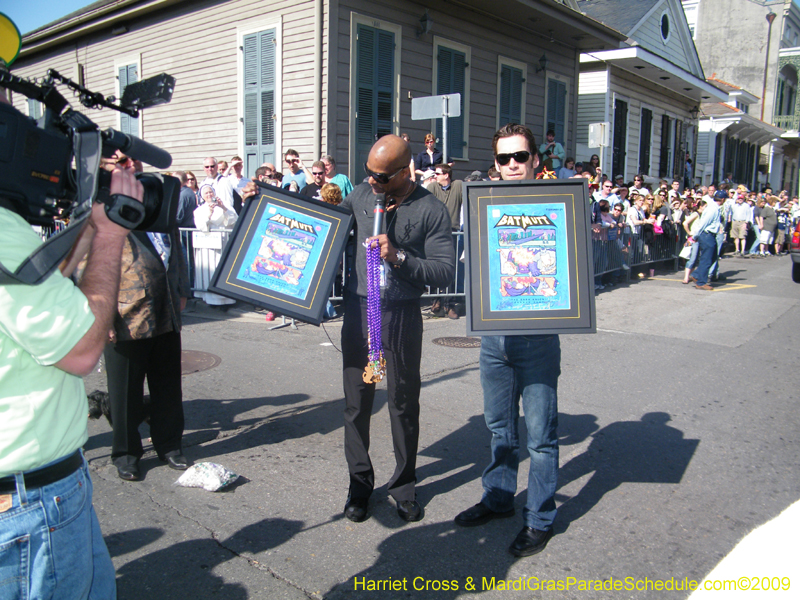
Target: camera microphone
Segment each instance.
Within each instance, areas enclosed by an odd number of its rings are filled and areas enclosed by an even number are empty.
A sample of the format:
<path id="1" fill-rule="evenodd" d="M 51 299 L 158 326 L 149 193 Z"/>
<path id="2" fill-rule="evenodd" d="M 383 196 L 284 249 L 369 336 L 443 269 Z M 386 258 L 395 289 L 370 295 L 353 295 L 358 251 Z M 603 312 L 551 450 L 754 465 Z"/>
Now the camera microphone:
<path id="1" fill-rule="evenodd" d="M 172 163 L 172 158 L 170 154 L 164 150 L 137 137 L 129 135 L 111 128 L 109 128 L 103 131 L 103 139 L 106 144 L 119 150 L 134 160 L 139 160 L 160 169 L 165 169 L 170 167 Z"/>

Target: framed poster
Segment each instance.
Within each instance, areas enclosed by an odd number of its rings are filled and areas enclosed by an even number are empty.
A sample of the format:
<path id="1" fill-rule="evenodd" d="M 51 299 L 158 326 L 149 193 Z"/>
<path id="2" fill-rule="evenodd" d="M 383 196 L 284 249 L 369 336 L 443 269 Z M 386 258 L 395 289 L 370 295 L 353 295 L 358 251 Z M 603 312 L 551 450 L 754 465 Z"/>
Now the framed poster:
<path id="1" fill-rule="evenodd" d="M 492 181 L 464 183 L 465 220 L 467 335 L 521 335 L 567 333 L 595 333 L 596 324 L 593 264 L 591 247 L 588 190 L 584 179 L 532 180 L 517 182 Z"/>
<path id="2" fill-rule="evenodd" d="M 209 291 L 240 300 L 316 325 L 320 324 L 353 222 L 352 215 L 339 207 L 271 186 L 261 186 L 261 195 L 248 200 L 237 221 L 209 286 Z"/>

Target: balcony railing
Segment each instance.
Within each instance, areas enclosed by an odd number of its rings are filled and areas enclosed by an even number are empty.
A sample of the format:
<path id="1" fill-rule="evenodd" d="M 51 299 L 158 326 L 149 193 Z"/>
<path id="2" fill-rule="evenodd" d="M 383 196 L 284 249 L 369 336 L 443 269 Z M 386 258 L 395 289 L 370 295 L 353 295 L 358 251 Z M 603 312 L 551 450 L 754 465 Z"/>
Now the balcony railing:
<path id="1" fill-rule="evenodd" d="M 778 127 L 787 131 L 797 131 L 800 127 L 800 114 L 795 114 L 793 115 L 775 115 L 773 118 L 773 124 Z"/>

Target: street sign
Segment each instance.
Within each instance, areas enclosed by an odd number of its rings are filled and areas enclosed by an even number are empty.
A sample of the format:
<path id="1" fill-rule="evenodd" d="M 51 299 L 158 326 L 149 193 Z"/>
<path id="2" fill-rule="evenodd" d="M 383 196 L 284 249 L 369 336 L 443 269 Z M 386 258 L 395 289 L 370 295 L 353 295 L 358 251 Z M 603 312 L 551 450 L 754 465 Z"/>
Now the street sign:
<path id="1" fill-rule="evenodd" d="M 449 117 L 459 117 L 461 114 L 461 93 L 455 93 L 453 94 L 416 98 L 412 98 L 412 120 L 436 119 L 443 118 L 442 137 L 442 143 L 443 161 L 447 163 L 447 122 Z"/>
<path id="2" fill-rule="evenodd" d="M 443 95 L 415 98 L 412 99 L 412 120 L 420 120 L 441 118 L 445 116 L 450 117 L 457 117 L 461 115 L 461 96 L 459 92 L 454 94 Z"/>
<path id="3" fill-rule="evenodd" d="M 589 124 L 588 147 L 590 148 L 605 147 L 609 147 L 609 135 L 610 127 L 608 122 L 601 123 Z"/>

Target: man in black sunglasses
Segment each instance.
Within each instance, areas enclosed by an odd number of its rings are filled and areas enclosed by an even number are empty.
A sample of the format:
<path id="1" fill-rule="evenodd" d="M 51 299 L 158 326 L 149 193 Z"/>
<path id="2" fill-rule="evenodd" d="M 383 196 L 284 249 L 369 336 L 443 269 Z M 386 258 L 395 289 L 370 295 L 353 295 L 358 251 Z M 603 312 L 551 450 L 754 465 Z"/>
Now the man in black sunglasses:
<path id="1" fill-rule="evenodd" d="M 558 335 L 511 335 L 507 336 L 483 336 L 479 361 L 484 400 L 484 417 L 492 434 L 491 461 L 482 476 L 484 493 L 480 502 L 456 516 L 455 523 L 461 526 L 479 526 L 497 518 L 513 517 L 519 458 L 517 423 L 521 400 L 528 434 L 527 446 L 530 456 L 527 499 L 523 512 L 524 526 L 509 548 L 511 554 L 522 557 L 535 554 L 543 550 L 552 535 L 552 524 L 556 514 L 555 496 L 558 466 L 557 410 L 557 384 L 560 373 L 560 344 Z M 492 144 L 497 168 L 505 181 L 522 181 L 534 179 L 534 171 L 538 165 L 534 135 L 527 127 L 509 123 L 496 133 Z"/>
<path id="2" fill-rule="evenodd" d="M 371 149 L 365 166 L 367 181 L 355 187 L 339 206 L 354 214 L 356 251 L 345 293 L 345 308 L 342 332 L 343 380 L 345 398 L 345 453 L 349 470 L 349 492 L 344 514 L 350 521 L 361 522 L 367 518 L 368 501 L 374 487 L 374 471 L 369 455 L 369 429 L 376 383 L 365 383 L 362 377 L 368 361 L 367 282 L 366 249 L 363 243 L 379 246 L 382 260 L 381 317 L 381 336 L 386 365 L 389 410 L 396 462 L 396 468 L 388 483 L 388 491 L 396 501 L 398 514 L 404 521 L 417 521 L 423 518 L 423 510 L 415 497 L 415 471 L 419 432 L 420 371 L 423 327 L 419 300 L 426 286 L 445 287 L 454 280 L 455 262 L 450 219 L 446 206 L 410 178 L 411 149 L 399 136 L 388 135 L 379 139 Z M 382 233 L 372 238 L 377 195 L 385 196 L 386 208 Z"/>

